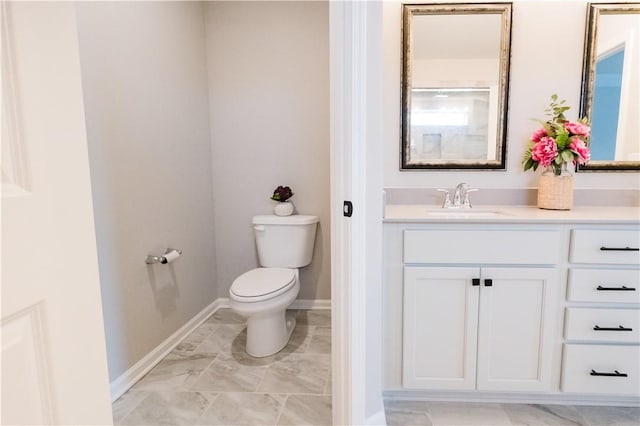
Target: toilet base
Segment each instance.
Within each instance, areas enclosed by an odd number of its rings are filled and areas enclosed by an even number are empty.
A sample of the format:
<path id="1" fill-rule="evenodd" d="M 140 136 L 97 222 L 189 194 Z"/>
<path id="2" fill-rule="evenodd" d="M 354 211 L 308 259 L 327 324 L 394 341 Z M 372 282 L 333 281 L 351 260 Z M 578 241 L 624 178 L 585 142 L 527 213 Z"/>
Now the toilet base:
<path id="1" fill-rule="evenodd" d="M 293 287 L 283 293 L 271 298 L 255 302 L 237 301 L 231 291 L 229 303 L 232 310 L 247 318 L 247 335 L 246 352 L 250 355 L 257 358 L 270 356 L 282 350 L 287 344 L 295 326 L 295 318 L 287 319 L 286 310 L 297 297 L 300 287 L 296 269 L 296 281 Z"/>
<path id="2" fill-rule="evenodd" d="M 252 316 L 247 319 L 247 337 L 246 350 L 249 355 L 259 358 L 272 355 L 280 351 L 286 346 L 295 327 L 296 323 L 295 318 L 286 319 L 286 309 L 267 316 Z"/>

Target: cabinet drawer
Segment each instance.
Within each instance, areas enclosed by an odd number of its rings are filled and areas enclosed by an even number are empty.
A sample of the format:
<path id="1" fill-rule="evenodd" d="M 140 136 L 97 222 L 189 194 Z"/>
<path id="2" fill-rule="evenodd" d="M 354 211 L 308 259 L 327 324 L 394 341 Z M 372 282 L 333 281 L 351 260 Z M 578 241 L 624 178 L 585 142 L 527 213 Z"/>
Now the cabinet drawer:
<path id="1" fill-rule="evenodd" d="M 640 371 L 638 360 L 640 356 L 640 346 L 577 345 L 565 344 L 562 375 L 562 388 L 564 392 L 601 394 L 638 395 L 640 387 L 639 375 Z"/>
<path id="2" fill-rule="evenodd" d="M 640 270 L 588 269 L 579 269 L 571 268 L 569 274 L 567 296 L 568 300 L 579 302 L 604 302 L 627 303 L 640 303 Z"/>
<path id="3" fill-rule="evenodd" d="M 640 234 L 636 228 L 628 231 L 622 230 L 573 230 L 571 239 L 570 260 L 576 263 L 600 263 L 637 265 L 640 261 Z"/>
<path id="4" fill-rule="evenodd" d="M 561 238 L 560 232 L 552 230 L 489 230 L 449 229 L 433 229 L 429 230 L 405 230 L 404 235 L 404 263 L 474 263 L 497 264 L 501 263 L 522 264 L 556 264 L 560 258 Z"/>
<path id="5" fill-rule="evenodd" d="M 636 309 L 596 309 L 566 308 L 565 331 L 565 335 L 566 339 L 611 342 L 634 343 L 640 343 L 640 311 Z"/>

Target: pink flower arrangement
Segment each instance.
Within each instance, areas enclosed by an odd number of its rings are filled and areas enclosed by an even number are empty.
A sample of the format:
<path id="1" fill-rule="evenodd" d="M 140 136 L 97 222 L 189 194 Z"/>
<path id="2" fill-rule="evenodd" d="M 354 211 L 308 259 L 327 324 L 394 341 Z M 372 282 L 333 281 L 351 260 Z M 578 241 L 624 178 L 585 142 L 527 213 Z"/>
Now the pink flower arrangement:
<path id="1" fill-rule="evenodd" d="M 537 170 L 538 166 L 551 168 L 555 175 L 561 175 L 563 163 L 584 164 L 591 158 L 588 146 L 590 134 L 590 129 L 587 119 L 580 119 L 576 122 L 567 120 L 563 113 L 571 108 L 565 105 L 565 100 L 558 102 L 558 97 L 554 93 L 551 97 L 550 107 L 545 110 L 546 115 L 550 116 L 549 121 L 541 122 L 542 127 L 533 132 L 529 142 L 529 147 L 526 152 L 523 161 L 524 172 L 530 169 Z"/>

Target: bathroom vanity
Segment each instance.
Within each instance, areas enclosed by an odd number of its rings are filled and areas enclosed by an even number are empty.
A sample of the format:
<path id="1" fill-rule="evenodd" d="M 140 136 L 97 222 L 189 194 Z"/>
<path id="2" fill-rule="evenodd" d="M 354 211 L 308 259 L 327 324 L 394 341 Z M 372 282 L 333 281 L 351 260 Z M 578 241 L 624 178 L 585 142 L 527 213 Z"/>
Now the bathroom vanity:
<path id="1" fill-rule="evenodd" d="M 528 207 L 502 206 L 460 210 L 449 210 L 423 205 L 386 205 L 384 222 L 384 385 L 386 394 L 392 396 L 418 396 L 431 399 L 498 400 L 637 405 L 640 401 L 640 221 L 638 207 L 577 207 L 570 211 L 551 211 Z"/>

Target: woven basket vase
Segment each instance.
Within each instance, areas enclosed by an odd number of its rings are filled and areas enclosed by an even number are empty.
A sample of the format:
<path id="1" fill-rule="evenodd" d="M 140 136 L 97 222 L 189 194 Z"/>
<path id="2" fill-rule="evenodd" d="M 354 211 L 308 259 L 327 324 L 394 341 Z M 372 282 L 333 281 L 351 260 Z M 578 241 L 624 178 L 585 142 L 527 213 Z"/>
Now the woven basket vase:
<path id="1" fill-rule="evenodd" d="M 573 175 L 564 175 L 558 176 L 551 173 L 545 173 L 540 176 L 537 199 L 537 206 L 542 209 L 557 210 L 570 210 L 573 206 Z"/>

